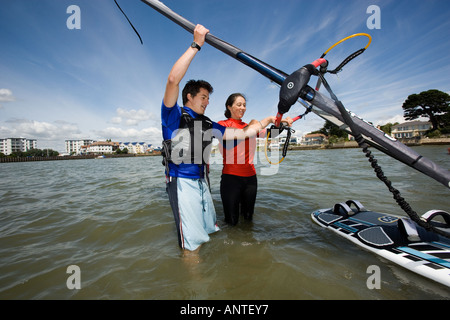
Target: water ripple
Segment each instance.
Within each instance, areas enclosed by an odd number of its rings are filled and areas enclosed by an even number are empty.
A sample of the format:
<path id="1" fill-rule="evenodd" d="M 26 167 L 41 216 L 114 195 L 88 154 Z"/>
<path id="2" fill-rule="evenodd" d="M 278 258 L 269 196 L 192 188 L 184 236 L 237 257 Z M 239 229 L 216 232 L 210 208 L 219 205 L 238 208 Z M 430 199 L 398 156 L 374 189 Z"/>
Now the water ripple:
<path id="1" fill-rule="evenodd" d="M 219 186 L 221 165 L 212 166 L 211 176 L 213 197 L 221 230 L 211 236 L 211 241 L 203 246 L 197 256 L 185 255 L 177 246 L 175 226 L 165 190 L 163 170 L 160 157 L 20 163 L 0 164 L 1 181 L 0 196 L 2 207 L 0 218 L 0 299 L 435 299 L 450 298 L 448 290 L 390 264 L 313 224 L 309 213 L 319 208 L 331 207 L 334 203 L 353 198 L 359 200 L 371 209 L 384 212 L 398 213 L 393 200 L 383 184 L 377 178 L 359 149 L 332 150 L 292 151 L 272 176 L 258 175 L 258 195 L 253 223 L 241 221 L 235 228 L 224 225 Z M 431 180 L 381 154 L 379 161 L 389 178 L 419 213 L 442 205 L 447 211 L 450 206 L 448 192 Z M 383 290 L 367 290 L 367 265 L 379 264 L 383 277 Z M 69 290 L 66 285 L 68 265 L 78 265 L 81 270 L 81 290 Z M 436 147 L 425 147 L 418 151 L 448 167 L 448 156 Z M 426 185 L 428 195 L 424 197 L 422 191 Z M 267 164 L 259 163 L 258 171 Z"/>

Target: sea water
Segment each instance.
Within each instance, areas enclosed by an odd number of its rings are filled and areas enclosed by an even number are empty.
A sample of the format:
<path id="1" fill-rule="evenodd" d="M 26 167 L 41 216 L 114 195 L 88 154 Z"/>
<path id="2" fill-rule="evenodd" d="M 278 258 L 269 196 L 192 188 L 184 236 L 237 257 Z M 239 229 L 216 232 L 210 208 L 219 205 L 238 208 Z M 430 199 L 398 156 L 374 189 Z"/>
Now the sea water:
<path id="1" fill-rule="evenodd" d="M 189 254 L 179 249 L 173 217 L 165 189 L 164 169 L 159 156 L 146 157 L 13 163 L 0 163 L 0 299 L 147 299 L 156 300 L 275 299 L 279 300 L 322 299 L 450 299 L 450 289 L 386 261 L 313 223 L 309 215 L 318 208 L 330 208 L 336 203 L 351 199 L 357 199 L 370 210 L 404 215 L 383 183 L 377 179 L 361 149 L 289 151 L 285 160 L 270 171 L 262 153 L 257 154 L 258 192 L 253 222 L 240 221 L 235 228 L 225 225 L 219 189 L 221 166 L 218 162 L 211 166 L 211 187 L 221 230 L 211 236 L 211 240 L 202 246 L 198 254 Z M 416 212 L 420 214 L 432 209 L 450 210 L 449 190 L 430 178 L 378 152 L 374 152 L 386 175 Z M 413 149 L 445 168 L 450 168 L 450 157 L 447 153 L 448 146 L 422 146 Z M 380 289 L 368 287 L 371 266 L 379 266 Z"/>

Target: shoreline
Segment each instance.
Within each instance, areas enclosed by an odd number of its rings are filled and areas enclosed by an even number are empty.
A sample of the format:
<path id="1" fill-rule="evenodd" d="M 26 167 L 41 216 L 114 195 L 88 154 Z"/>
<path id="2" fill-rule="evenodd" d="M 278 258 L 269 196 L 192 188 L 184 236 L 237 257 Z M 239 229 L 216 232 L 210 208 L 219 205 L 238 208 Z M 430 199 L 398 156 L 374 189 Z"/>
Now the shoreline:
<path id="1" fill-rule="evenodd" d="M 347 141 L 345 142 L 341 142 L 333 144 L 324 144 L 312 146 L 291 146 L 287 149 L 292 150 L 308 150 L 327 149 L 331 149 L 354 148 L 359 148 L 358 142 L 354 141 Z M 424 138 L 422 139 L 399 139 L 397 140 L 409 147 L 413 146 L 432 145 L 450 145 L 450 138 L 436 138 L 432 139 L 428 138 Z"/>
<path id="2" fill-rule="evenodd" d="M 73 160 L 96 159 L 101 155 L 83 155 L 81 156 L 66 156 L 44 157 L 13 157 L 15 158 L 8 157 L 0 158 L 0 163 L 22 162 L 45 161 Z M 359 148 L 359 147 L 356 141 L 347 141 L 333 144 L 327 144 L 304 146 L 289 146 L 287 150 L 311 150 L 332 149 L 355 148 Z M 437 138 L 433 139 L 427 138 L 419 139 L 398 140 L 407 146 L 436 145 L 450 145 L 450 138 Z M 113 158 L 129 158 L 138 157 L 157 156 L 161 156 L 161 152 L 157 151 L 149 154 L 122 154 L 118 155 L 114 154 L 108 154 L 102 155 L 104 159 Z"/>
<path id="3" fill-rule="evenodd" d="M 150 154 L 124 154 L 116 155 L 117 154 L 92 155 L 67 156 L 41 157 L 8 157 L 0 158 L 0 163 L 23 162 L 48 161 L 72 160 L 98 159 L 99 155 L 103 157 L 102 159 L 115 158 L 132 158 L 136 157 L 155 156 L 160 156 L 162 152 L 155 152 Z"/>

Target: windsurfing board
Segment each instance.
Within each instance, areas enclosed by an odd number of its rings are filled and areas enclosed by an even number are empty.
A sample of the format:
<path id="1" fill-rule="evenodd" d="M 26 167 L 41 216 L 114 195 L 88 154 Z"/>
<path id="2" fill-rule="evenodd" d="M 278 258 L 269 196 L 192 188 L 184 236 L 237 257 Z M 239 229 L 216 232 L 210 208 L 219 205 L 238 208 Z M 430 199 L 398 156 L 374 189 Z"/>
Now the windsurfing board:
<path id="1" fill-rule="evenodd" d="M 357 245 L 382 257 L 387 260 L 429 279 L 450 287 L 450 238 L 446 237 L 425 229 L 419 226 L 409 218 L 366 210 L 358 201 L 350 200 L 346 202 L 336 204 L 333 208 L 319 209 L 311 214 L 312 220 L 320 226 L 331 230 L 340 236 L 349 240 Z M 423 219 L 432 219 L 436 214 L 436 209 L 425 214 Z M 439 212 L 447 221 L 450 217 L 447 212 Z M 450 231 L 449 226 L 445 223 L 437 223 L 442 227 Z M 351 208 L 354 203 L 356 209 Z"/>

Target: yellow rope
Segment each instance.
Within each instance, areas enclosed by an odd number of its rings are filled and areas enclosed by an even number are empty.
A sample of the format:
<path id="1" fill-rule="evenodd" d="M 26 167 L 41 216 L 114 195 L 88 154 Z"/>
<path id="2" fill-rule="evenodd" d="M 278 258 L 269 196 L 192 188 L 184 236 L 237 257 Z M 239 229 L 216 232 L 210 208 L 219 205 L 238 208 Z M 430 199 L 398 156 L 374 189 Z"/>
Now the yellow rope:
<path id="1" fill-rule="evenodd" d="M 282 157 L 280 161 L 276 163 L 272 163 L 269 159 L 268 154 L 267 156 L 268 142 L 270 134 L 270 130 L 267 130 L 265 145 L 264 152 L 265 150 L 265 155 L 266 159 L 269 163 L 269 164 L 273 165 L 277 165 L 281 163 L 285 158 L 286 157 Z"/>
<path id="2" fill-rule="evenodd" d="M 363 48 L 366 49 L 370 46 L 372 39 L 370 35 L 366 33 L 356 33 L 358 34 L 354 34 L 342 39 L 334 44 L 329 48 L 326 50 L 322 56 L 323 57 L 330 51 L 335 47 L 341 43 L 352 38 L 359 36 L 365 36 L 369 38 L 367 45 Z"/>

